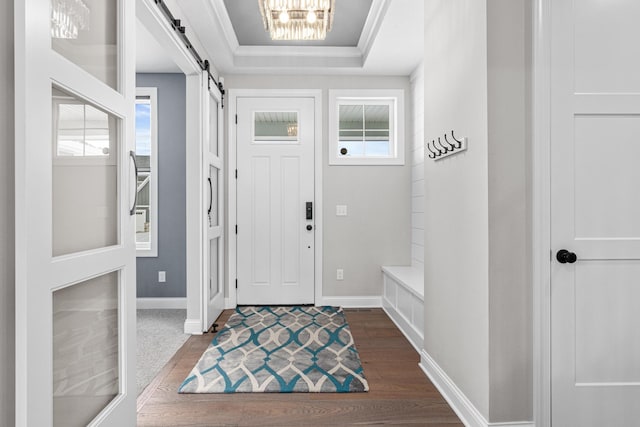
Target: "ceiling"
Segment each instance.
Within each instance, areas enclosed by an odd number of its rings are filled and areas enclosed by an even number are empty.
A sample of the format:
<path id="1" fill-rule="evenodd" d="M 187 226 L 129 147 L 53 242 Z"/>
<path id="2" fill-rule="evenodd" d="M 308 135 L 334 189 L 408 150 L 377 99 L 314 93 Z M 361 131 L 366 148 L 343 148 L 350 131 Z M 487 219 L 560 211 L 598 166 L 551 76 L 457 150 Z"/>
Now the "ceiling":
<path id="1" fill-rule="evenodd" d="M 202 44 L 205 50 L 200 54 L 209 60 L 221 74 L 348 74 L 371 75 L 408 75 L 421 63 L 423 56 L 423 0 L 336 0 L 336 9 L 333 29 L 322 42 L 272 42 L 264 29 L 257 0 L 173 0 L 180 10 L 173 13 L 188 26 L 188 34 L 193 34 Z M 163 49 L 139 23 L 138 44 L 138 72 L 179 72 L 178 67 L 169 60 Z"/>

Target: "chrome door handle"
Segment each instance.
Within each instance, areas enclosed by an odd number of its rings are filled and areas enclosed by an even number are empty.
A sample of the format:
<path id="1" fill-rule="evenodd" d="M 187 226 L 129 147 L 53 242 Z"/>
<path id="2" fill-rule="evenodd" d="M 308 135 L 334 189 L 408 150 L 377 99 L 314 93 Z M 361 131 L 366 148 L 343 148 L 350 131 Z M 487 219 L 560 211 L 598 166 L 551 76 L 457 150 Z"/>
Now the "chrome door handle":
<path id="1" fill-rule="evenodd" d="M 130 210 L 130 216 L 136 215 L 135 214 L 135 213 L 137 206 L 138 190 L 137 186 L 138 176 L 138 168 L 136 159 L 135 154 L 134 150 L 130 151 L 130 157 L 133 161 L 135 173 L 134 189 L 135 187 L 134 200 L 133 205 Z"/>

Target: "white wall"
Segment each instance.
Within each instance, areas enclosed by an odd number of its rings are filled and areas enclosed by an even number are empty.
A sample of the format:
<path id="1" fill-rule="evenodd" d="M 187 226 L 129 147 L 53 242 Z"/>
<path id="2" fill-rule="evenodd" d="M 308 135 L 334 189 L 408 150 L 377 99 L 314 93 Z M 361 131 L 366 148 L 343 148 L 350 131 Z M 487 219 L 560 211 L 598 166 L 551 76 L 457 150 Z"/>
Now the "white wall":
<path id="1" fill-rule="evenodd" d="M 409 79 L 405 77 L 317 76 L 265 76 L 237 75 L 225 77 L 225 89 L 323 89 L 323 95 L 323 215 L 324 219 L 323 252 L 323 296 L 380 296 L 382 292 L 381 265 L 408 265 L 410 261 L 410 244 L 411 198 L 409 185 L 411 170 L 411 161 L 408 155 L 404 166 L 328 166 L 328 89 L 405 89 L 405 129 L 411 129 L 411 109 L 409 103 Z M 335 217 L 336 204 L 348 205 L 348 217 Z M 336 281 L 336 271 L 339 267 L 344 269 L 344 281 Z M 406 148 L 411 147 L 411 132 L 407 132 Z"/>
<path id="2" fill-rule="evenodd" d="M 457 137 L 469 137 L 469 149 L 465 152 L 436 162 L 428 158 L 425 165 L 425 228 L 425 349 L 486 418 L 489 412 L 488 273 L 488 240 L 487 81 L 486 2 L 475 0 L 430 0 L 425 5 L 425 137 L 430 140 L 454 129 Z"/>
<path id="3" fill-rule="evenodd" d="M 425 5 L 425 137 L 430 140 L 454 129 L 457 137 L 468 137 L 468 151 L 436 162 L 427 158 L 425 165 L 425 262 L 425 350 L 488 422 L 526 421 L 532 419 L 532 409 L 530 291 L 528 253 L 528 150 L 527 125 L 528 103 L 526 60 L 526 18 L 525 7 L 529 0 L 430 0 Z"/>
<path id="4" fill-rule="evenodd" d="M 0 15 L 7 18 L 0 28 L 0 426 L 14 426 L 14 400 L 15 336 L 14 332 L 15 322 L 14 228 L 14 89 L 13 70 L 14 66 L 13 53 L 14 46 L 13 27 L 13 1 L 0 2 Z"/>
<path id="5" fill-rule="evenodd" d="M 424 129 L 424 64 L 420 64 L 410 77 L 411 105 L 412 117 L 411 121 L 412 147 L 409 151 L 412 165 L 411 182 L 411 265 L 420 270 L 424 269 L 424 171 L 425 154 L 424 141 L 425 136 Z"/>
<path id="6" fill-rule="evenodd" d="M 528 33 L 531 16 L 528 0 L 488 0 L 488 84 L 489 102 L 488 106 L 489 140 L 488 150 L 489 177 L 489 328 L 490 420 L 494 422 L 532 419 L 532 369 L 532 290 L 530 256 L 531 229 L 529 214 L 531 210 L 530 169 L 530 130 L 528 124 L 530 113 L 530 95 L 527 69 L 529 65 L 527 52 L 531 52 Z"/>

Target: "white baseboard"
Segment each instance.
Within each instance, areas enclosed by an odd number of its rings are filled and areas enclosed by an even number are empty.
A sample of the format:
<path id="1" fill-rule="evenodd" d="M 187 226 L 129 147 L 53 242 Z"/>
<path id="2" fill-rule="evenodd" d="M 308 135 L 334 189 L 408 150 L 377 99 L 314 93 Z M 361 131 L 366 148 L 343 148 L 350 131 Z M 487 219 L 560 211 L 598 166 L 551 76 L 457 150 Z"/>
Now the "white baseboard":
<path id="1" fill-rule="evenodd" d="M 331 296 L 329 297 L 322 297 L 321 301 L 316 301 L 317 306 L 337 306 L 345 308 L 378 308 L 382 307 L 382 298 L 379 296 L 346 297 L 337 297 Z"/>
<path id="2" fill-rule="evenodd" d="M 512 423 L 489 423 L 488 426 L 491 427 L 535 427 L 535 423 L 531 422 L 514 422 Z"/>
<path id="3" fill-rule="evenodd" d="M 388 316 L 412 345 L 417 352 L 420 353 L 421 349 L 424 345 L 424 338 L 409 321 L 383 298 L 383 309 Z"/>
<path id="4" fill-rule="evenodd" d="M 382 297 L 378 296 L 362 296 L 360 297 L 356 296 L 336 297 L 330 296 L 328 297 L 323 297 L 319 300 L 315 302 L 315 306 L 339 306 L 345 308 L 382 308 Z M 225 309 L 235 309 L 237 304 L 234 304 L 230 298 L 225 298 Z"/>
<path id="5" fill-rule="evenodd" d="M 203 334 L 202 327 L 202 323 L 200 319 L 186 319 L 184 323 L 184 333 L 186 334 L 197 335 L 201 335 Z"/>
<path id="6" fill-rule="evenodd" d="M 137 298 L 136 305 L 137 309 L 187 309 L 187 298 L 168 298 L 156 297 L 154 298 Z"/>
<path id="7" fill-rule="evenodd" d="M 534 422 L 518 422 L 496 423 L 489 423 L 472 403 L 424 349 L 420 352 L 421 358 L 420 367 L 446 400 L 464 424 L 468 427 L 535 427 Z"/>

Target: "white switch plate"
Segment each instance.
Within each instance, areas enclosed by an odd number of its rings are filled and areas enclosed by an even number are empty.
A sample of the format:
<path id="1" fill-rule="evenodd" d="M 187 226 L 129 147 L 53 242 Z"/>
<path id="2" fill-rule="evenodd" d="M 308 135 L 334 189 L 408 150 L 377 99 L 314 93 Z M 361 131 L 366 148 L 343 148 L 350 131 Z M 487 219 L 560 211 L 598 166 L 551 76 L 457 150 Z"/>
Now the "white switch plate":
<path id="1" fill-rule="evenodd" d="M 166 282 L 166 271 L 159 271 L 158 274 L 158 282 L 162 283 Z"/>
<path id="2" fill-rule="evenodd" d="M 343 269 L 337 269 L 336 272 L 336 280 L 343 280 L 344 278 L 344 273 Z"/>
<path id="3" fill-rule="evenodd" d="M 336 205 L 336 216 L 347 216 L 347 205 Z"/>

